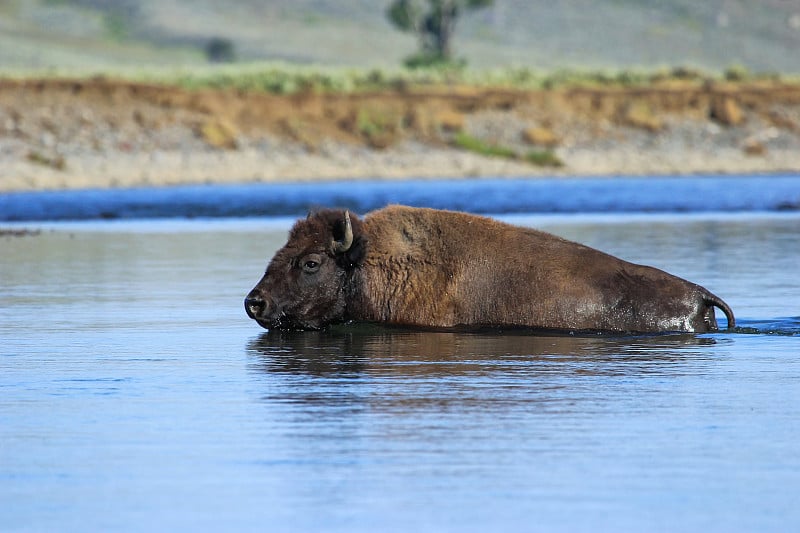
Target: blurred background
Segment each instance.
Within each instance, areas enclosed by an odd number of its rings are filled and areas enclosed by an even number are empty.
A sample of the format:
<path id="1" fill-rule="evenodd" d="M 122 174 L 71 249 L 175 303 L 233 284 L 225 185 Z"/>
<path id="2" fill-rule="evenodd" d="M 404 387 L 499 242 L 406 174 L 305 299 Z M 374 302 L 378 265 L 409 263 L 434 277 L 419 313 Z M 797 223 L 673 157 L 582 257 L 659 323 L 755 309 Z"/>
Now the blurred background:
<path id="1" fill-rule="evenodd" d="M 270 0 L 0 0 L 0 191 L 276 181 L 497 176 L 678 175 L 800 172 L 800 0 L 554 0 Z"/>
<path id="2" fill-rule="evenodd" d="M 0 67 L 63 68 L 152 64 L 195 65 L 211 60 L 251 62 L 279 60 L 294 63 L 379 67 L 396 66 L 418 48 L 414 35 L 399 31 L 386 14 L 391 1 L 355 0 L 233 0 L 226 2 L 207 0 L 1 0 L 0 5 Z M 719 70 L 739 65 L 753 71 L 800 72 L 800 1 L 796 0 L 512 0 L 496 0 L 474 9 L 464 8 L 459 15 L 453 44 L 455 53 L 477 68 L 513 65 L 541 68 L 622 68 L 684 65 Z"/>

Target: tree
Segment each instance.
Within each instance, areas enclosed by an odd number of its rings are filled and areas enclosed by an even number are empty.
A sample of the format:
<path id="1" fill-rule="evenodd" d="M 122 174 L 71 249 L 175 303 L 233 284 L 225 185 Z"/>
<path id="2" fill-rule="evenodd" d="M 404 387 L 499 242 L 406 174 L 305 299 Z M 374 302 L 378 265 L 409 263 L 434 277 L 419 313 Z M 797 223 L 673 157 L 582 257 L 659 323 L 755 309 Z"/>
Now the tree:
<path id="1" fill-rule="evenodd" d="M 400 30 L 415 33 L 420 41 L 420 52 L 406 61 L 409 66 L 418 66 L 422 64 L 447 63 L 453 60 L 451 40 L 454 32 L 456 21 L 461 12 L 486 7 L 492 5 L 494 0 L 393 0 L 386 12 L 390 21 Z"/>
<path id="2" fill-rule="evenodd" d="M 216 37 L 209 40 L 205 48 L 206 56 L 209 62 L 216 63 L 229 63 L 235 61 L 236 54 L 233 42 L 228 39 Z"/>

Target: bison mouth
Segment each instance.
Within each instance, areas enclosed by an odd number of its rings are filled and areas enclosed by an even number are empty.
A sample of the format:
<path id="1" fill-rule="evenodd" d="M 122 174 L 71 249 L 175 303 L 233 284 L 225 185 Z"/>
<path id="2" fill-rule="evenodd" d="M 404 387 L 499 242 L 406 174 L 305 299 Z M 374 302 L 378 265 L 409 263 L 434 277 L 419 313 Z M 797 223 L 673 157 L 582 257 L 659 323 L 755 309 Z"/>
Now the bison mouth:
<path id="1" fill-rule="evenodd" d="M 265 300 L 260 294 L 253 295 L 252 293 L 245 299 L 244 304 L 247 315 L 265 329 L 270 330 L 296 331 L 299 330 L 319 330 L 323 328 L 324 324 L 321 320 L 302 318 L 288 314 L 283 306 L 277 305 L 273 302 Z"/>
<path id="2" fill-rule="evenodd" d="M 307 322 L 295 320 L 284 315 L 271 320 L 255 317 L 254 320 L 263 328 L 268 330 L 295 331 L 319 330 L 323 328 L 318 325 Z"/>

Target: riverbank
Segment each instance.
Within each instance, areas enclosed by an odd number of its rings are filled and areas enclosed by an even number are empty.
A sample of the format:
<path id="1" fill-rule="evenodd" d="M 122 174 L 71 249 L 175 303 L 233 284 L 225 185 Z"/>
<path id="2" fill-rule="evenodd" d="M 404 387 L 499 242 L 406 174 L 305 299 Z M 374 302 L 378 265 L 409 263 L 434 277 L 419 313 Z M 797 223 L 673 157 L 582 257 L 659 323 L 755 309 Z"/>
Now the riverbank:
<path id="1" fill-rule="evenodd" d="M 726 82 L 670 81 L 648 87 L 563 88 L 534 90 L 457 87 L 398 88 L 370 93 L 338 94 L 311 92 L 283 95 L 228 89 L 190 90 L 173 86 L 98 78 L 87 80 L 0 80 L 0 192 L 212 183 L 323 181 L 350 179 L 444 178 L 526 176 L 663 175 L 800 172 L 800 85 L 776 81 Z"/>

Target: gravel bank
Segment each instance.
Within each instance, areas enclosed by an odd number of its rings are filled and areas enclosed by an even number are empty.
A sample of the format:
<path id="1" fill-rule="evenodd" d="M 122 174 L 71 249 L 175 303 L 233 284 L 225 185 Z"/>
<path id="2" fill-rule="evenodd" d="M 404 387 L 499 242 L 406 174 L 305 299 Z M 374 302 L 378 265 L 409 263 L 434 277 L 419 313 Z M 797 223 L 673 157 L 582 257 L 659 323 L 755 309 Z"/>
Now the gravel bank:
<path id="1" fill-rule="evenodd" d="M 107 81 L 71 82 L 0 82 L 0 191 L 149 186 L 206 183 L 277 182 L 351 179 L 462 178 L 480 176 L 690 175 L 720 173 L 800 173 L 800 89 L 733 91 L 721 93 L 682 90 L 670 92 L 516 93 L 509 92 L 410 94 L 284 97 L 213 92 L 187 92 L 176 89 Z M 460 132 L 494 146 L 503 146 L 521 156 L 515 159 L 483 156 L 454 147 L 453 137 Z M 560 167 L 538 166 L 522 160 L 531 150 L 552 152 L 564 165 Z M 724 101 L 728 107 L 716 109 L 716 101 Z"/>

